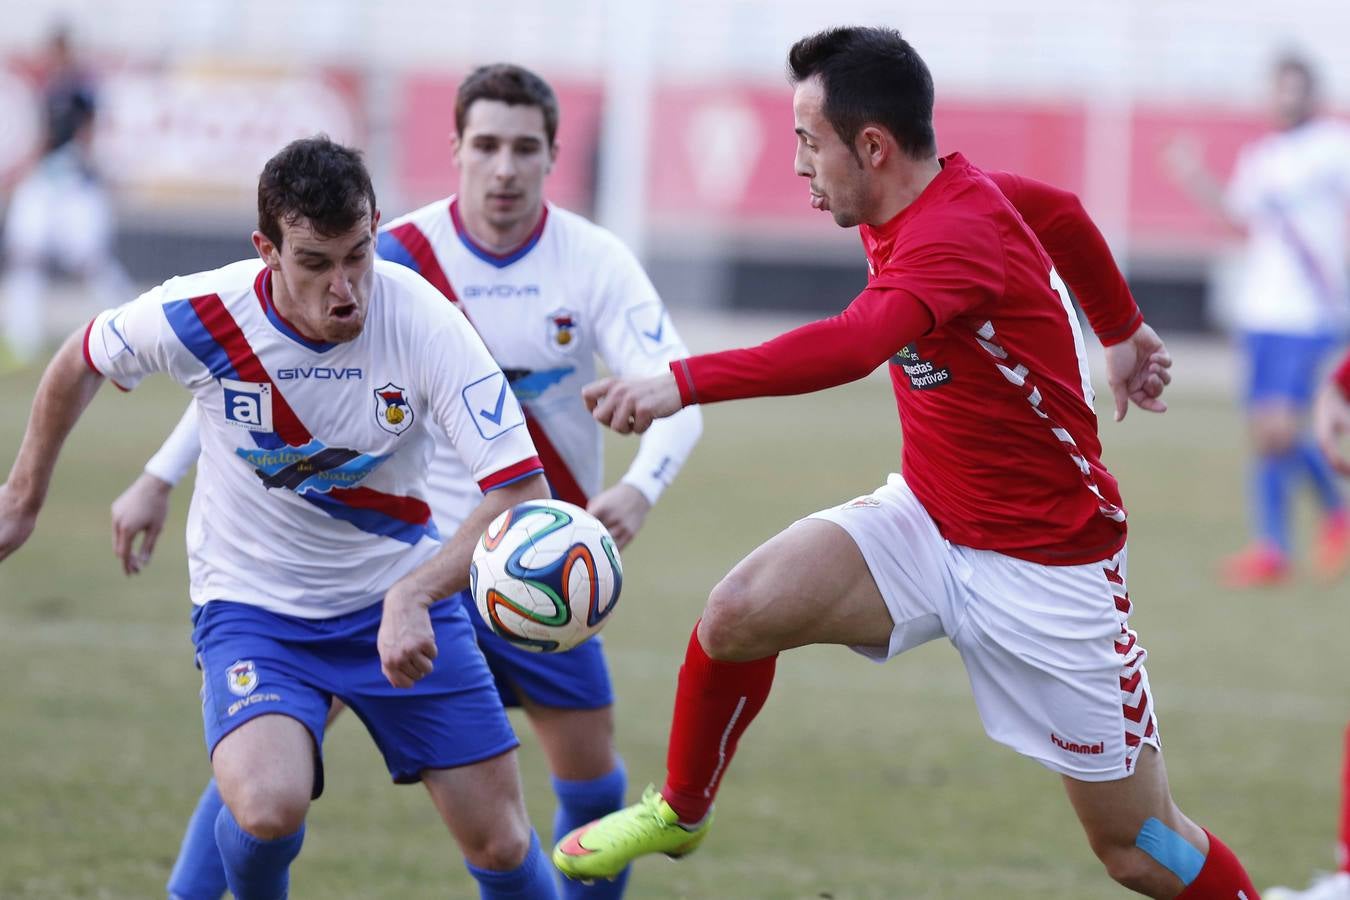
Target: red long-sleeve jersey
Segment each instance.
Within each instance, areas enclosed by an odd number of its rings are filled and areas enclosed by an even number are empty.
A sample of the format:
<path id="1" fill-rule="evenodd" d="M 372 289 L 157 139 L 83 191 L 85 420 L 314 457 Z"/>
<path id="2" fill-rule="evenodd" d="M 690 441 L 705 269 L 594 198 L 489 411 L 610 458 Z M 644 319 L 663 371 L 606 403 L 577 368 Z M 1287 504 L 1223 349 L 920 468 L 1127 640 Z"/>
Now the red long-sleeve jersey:
<path id="1" fill-rule="evenodd" d="M 757 347 L 691 357 L 671 364 L 685 403 L 810 392 L 856 380 L 888 361 L 903 433 L 902 473 L 948 541 L 1048 564 L 1080 564 L 1108 558 L 1123 545 L 1127 526 L 1116 482 L 1100 461 L 1101 451 L 1082 337 L 1062 277 L 1073 287 L 1095 331 L 1108 345 L 1130 337 L 1143 319 L 1102 238 L 1073 195 L 1010 174 L 986 175 L 957 153 L 943 159 L 943 170 L 916 200 L 883 226 L 859 228 L 870 267 L 868 287 L 839 315 L 798 328 Z"/>

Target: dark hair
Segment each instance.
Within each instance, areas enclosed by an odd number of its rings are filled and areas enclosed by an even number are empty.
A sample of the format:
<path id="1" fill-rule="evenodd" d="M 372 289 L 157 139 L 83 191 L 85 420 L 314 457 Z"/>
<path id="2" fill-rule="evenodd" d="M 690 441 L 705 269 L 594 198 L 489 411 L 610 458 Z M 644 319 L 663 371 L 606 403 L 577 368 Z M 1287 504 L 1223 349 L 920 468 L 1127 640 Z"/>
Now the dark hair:
<path id="1" fill-rule="evenodd" d="M 844 143 L 858 156 L 853 142 L 861 129 L 870 123 L 883 126 L 893 135 L 907 155 L 919 160 L 936 154 L 936 140 L 932 122 L 934 91 L 930 71 L 913 47 L 895 29 L 876 27 L 840 27 L 809 35 L 793 45 L 788 54 L 788 76 L 793 85 L 819 75 L 824 91 L 824 114 Z"/>
<path id="2" fill-rule="evenodd" d="M 479 67 L 469 74 L 459 86 L 455 106 L 455 123 L 458 134 L 463 135 L 469 109 L 477 100 L 493 100 L 512 106 L 521 105 L 538 107 L 542 112 L 547 139 L 550 146 L 555 142 L 560 113 L 556 94 L 545 80 L 533 72 L 520 66 L 506 63 L 497 63 Z"/>
<path id="3" fill-rule="evenodd" d="M 266 163 L 258 182 L 258 230 L 280 248 L 282 241 L 282 224 L 306 218 L 317 234 L 331 237 L 349 231 L 365 216 L 373 216 L 377 204 L 371 180 L 358 150 L 338 144 L 323 134 L 291 142 Z"/>
<path id="4" fill-rule="evenodd" d="M 1309 95 L 1316 94 L 1319 86 L 1317 74 L 1311 62 L 1304 56 L 1294 51 L 1285 51 L 1278 56 L 1275 62 L 1275 71 L 1280 74 L 1292 73 L 1300 76 Z"/>

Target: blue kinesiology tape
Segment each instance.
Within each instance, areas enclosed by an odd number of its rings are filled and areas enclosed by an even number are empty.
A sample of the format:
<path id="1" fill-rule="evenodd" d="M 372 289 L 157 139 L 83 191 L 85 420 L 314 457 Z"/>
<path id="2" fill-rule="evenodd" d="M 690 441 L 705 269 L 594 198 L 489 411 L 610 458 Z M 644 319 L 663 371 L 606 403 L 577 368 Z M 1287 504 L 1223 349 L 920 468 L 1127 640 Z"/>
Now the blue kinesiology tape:
<path id="1" fill-rule="evenodd" d="M 1174 874 L 1187 886 L 1196 879 L 1204 865 L 1205 855 L 1158 819 L 1149 817 L 1136 837 L 1135 845 Z"/>

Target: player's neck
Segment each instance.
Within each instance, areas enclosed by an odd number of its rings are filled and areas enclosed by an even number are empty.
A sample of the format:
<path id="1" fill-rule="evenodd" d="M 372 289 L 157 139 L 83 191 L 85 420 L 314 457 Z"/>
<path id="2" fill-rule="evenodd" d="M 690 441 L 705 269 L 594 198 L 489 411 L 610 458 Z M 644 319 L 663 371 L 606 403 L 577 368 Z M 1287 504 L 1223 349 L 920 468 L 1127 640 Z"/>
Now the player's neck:
<path id="1" fill-rule="evenodd" d="M 464 229 L 473 242 L 494 254 L 506 255 L 521 247 L 535 231 L 545 212 L 542 204 L 532 213 L 504 227 L 500 227 L 490 222 L 482 210 L 460 198 L 460 213 Z"/>
<path id="2" fill-rule="evenodd" d="M 896 161 L 894 172 L 891 178 L 886 181 L 886 185 L 878 201 L 876 214 L 869 220 L 869 224 L 880 226 L 891 220 L 915 201 L 942 171 L 942 163 L 934 157 L 922 160 L 901 159 Z"/>

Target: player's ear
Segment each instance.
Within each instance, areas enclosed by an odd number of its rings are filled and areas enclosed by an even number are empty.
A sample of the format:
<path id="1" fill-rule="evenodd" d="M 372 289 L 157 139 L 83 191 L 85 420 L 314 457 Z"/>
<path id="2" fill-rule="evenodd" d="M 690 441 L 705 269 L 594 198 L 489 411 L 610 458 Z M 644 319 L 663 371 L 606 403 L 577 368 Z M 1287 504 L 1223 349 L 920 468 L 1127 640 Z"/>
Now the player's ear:
<path id="1" fill-rule="evenodd" d="M 545 173 L 549 173 L 556 164 L 560 150 L 561 145 L 555 140 L 549 148 L 548 153 L 548 165 L 546 166 Z"/>
<path id="2" fill-rule="evenodd" d="M 372 236 L 377 235 L 379 224 L 381 220 L 381 211 L 377 208 L 372 212 L 371 231 Z"/>
<path id="3" fill-rule="evenodd" d="M 869 125 L 860 130 L 858 150 L 862 158 L 870 163 L 871 167 L 878 168 L 884 164 L 894 150 L 894 140 L 884 129 Z"/>
<path id="4" fill-rule="evenodd" d="M 280 248 L 261 232 L 255 230 L 252 234 L 252 241 L 259 256 L 268 268 L 274 271 L 279 271 L 281 267 Z"/>
<path id="5" fill-rule="evenodd" d="M 450 139 L 451 157 L 456 167 L 459 167 L 460 163 L 459 155 L 463 145 L 461 136 L 457 133 L 452 133 Z"/>

